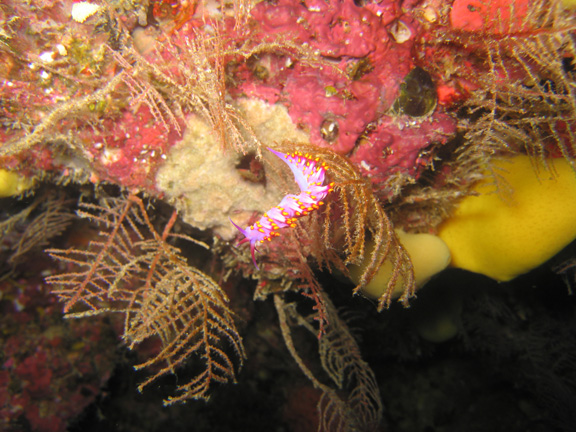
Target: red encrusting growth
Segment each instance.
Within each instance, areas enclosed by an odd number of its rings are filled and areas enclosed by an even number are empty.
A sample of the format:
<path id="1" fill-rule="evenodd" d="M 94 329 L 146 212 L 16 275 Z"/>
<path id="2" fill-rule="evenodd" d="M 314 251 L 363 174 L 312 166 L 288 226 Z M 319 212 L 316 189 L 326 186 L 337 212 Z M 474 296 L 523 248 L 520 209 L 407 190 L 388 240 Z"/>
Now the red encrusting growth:
<path id="1" fill-rule="evenodd" d="M 278 230 L 285 227 L 295 227 L 295 220 L 306 215 L 310 212 L 317 209 L 324 204 L 322 200 L 333 190 L 334 183 L 324 184 L 326 169 L 326 165 L 317 158 L 313 159 L 310 155 L 297 152 L 290 154 L 281 153 L 268 148 L 272 152 L 284 161 L 290 167 L 301 190 L 300 194 L 296 195 L 290 194 L 285 196 L 279 204 L 267 212 L 254 224 L 245 229 L 241 228 L 230 219 L 231 223 L 246 237 L 239 244 L 250 242 L 252 258 L 256 268 L 258 268 L 254 254 L 256 243 L 262 243 L 280 235 Z"/>

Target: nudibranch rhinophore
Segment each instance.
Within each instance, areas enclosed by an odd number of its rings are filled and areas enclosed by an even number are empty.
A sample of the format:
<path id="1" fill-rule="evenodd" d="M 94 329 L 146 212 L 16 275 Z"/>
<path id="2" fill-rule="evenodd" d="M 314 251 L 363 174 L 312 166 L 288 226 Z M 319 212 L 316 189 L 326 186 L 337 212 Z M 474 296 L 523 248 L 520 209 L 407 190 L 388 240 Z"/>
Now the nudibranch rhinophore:
<path id="1" fill-rule="evenodd" d="M 257 222 L 245 229 L 241 228 L 230 219 L 231 223 L 246 237 L 239 242 L 239 246 L 246 242 L 250 243 L 252 259 L 256 268 L 258 269 L 254 254 L 257 243 L 262 243 L 280 235 L 278 230 L 285 227 L 295 227 L 295 220 L 306 215 L 310 212 L 317 209 L 324 204 L 323 200 L 333 189 L 334 183 L 324 184 L 327 166 L 317 158 L 298 152 L 287 154 L 267 148 L 285 162 L 290 168 L 301 191 L 298 195 L 289 194 L 284 197 L 279 204 L 264 214 Z"/>

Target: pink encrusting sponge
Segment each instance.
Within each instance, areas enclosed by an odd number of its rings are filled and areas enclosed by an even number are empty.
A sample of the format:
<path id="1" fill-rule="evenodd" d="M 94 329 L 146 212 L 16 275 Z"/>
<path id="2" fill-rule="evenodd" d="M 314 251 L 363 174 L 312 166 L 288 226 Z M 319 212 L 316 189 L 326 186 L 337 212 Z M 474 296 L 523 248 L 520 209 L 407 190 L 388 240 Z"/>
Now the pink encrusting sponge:
<path id="1" fill-rule="evenodd" d="M 285 227 L 295 227 L 295 220 L 324 205 L 323 200 L 332 190 L 334 183 L 324 185 L 326 170 L 326 165 L 318 160 L 318 158 L 313 159 L 310 155 L 297 152 L 290 154 L 283 153 L 267 148 L 273 153 L 283 160 L 290 167 L 301 190 L 300 194 L 296 195 L 290 194 L 285 196 L 280 203 L 262 216 L 257 222 L 245 229 L 241 228 L 230 219 L 231 223 L 246 237 L 239 242 L 239 245 L 250 241 L 251 253 L 254 264 L 258 270 L 254 254 L 256 245 L 279 235 L 278 230 Z"/>

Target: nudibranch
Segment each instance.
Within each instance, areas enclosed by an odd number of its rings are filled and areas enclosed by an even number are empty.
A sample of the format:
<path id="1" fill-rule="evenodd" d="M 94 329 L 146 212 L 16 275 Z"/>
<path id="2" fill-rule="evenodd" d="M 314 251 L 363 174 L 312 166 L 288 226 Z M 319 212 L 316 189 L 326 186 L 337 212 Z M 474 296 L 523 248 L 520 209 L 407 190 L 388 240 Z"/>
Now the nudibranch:
<path id="1" fill-rule="evenodd" d="M 278 230 L 287 227 L 295 227 L 295 220 L 306 215 L 310 212 L 317 209 L 324 204 L 323 200 L 333 189 L 334 183 L 324 184 L 327 166 L 312 156 L 298 152 L 287 154 L 267 148 L 285 162 L 290 168 L 301 191 L 298 195 L 289 194 L 284 197 L 279 204 L 264 214 L 257 222 L 245 229 L 241 228 L 230 219 L 231 223 L 246 237 L 239 242 L 239 245 L 250 242 L 251 254 L 254 265 L 258 269 L 254 254 L 257 244 L 262 243 L 280 235 Z"/>

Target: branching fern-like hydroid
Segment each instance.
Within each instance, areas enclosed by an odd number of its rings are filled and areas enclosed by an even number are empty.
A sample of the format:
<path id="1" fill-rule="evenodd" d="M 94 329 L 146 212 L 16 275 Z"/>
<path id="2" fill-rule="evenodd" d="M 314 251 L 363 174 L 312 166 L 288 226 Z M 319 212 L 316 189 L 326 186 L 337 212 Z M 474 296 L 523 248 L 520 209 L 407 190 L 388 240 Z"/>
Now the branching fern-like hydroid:
<path id="1" fill-rule="evenodd" d="M 304 143 L 284 142 L 276 148 L 283 153 L 299 152 L 312 155 L 326 165 L 328 181 L 334 182 L 334 191 L 326 197 L 324 206 L 305 217 L 298 219 L 294 228 L 282 230 L 280 242 L 277 238 L 263 247 L 259 257 L 260 271 L 253 275 L 261 281 L 254 297 L 261 298 L 273 296 L 280 322 L 283 337 L 290 353 L 302 371 L 322 393 L 318 406 L 320 431 L 377 430 L 382 416 L 382 407 L 375 377 L 369 367 L 362 359 L 358 346 L 346 325 L 339 316 L 318 279 L 315 270 L 322 269 L 347 273 L 347 265 L 363 263 L 364 271 L 353 293 L 359 293 L 386 261 L 391 263 L 392 273 L 386 290 L 378 301 L 378 310 L 389 306 L 392 299 L 392 291 L 400 285 L 405 289 L 401 299 L 405 306 L 414 292 L 414 279 L 410 259 L 396 237 L 391 223 L 372 191 L 370 182 L 363 178 L 346 158 L 328 149 L 318 148 Z M 292 334 L 297 327 L 304 327 L 309 333 L 317 336 L 318 352 L 316 360 L 329 379 L 327 383 L 320 380 L 309 366 L 309 353 L 302 352 Z M 305 315 L 297 310 L 297 303 L 287 302 L 284 296 L 289 291 L 299 293 L 312 302 L 312 313 Z M 246 273 L 253 271 L 247 251 L 244 256 L 232 251 L 223 254 L 226 266 L 237 267 L 240 260 Z M 287 188 L 293 177 L 284 171 L 284 167 L 271 160 L 270 170 Z M 368 237 L 376 246 L 367 252 L 366 244 Z"/>
<path id="2" fill-rule="evenodd" d="M 274 148 L 284 153 L 300 152 L 311 156 L 326 165 L 327 181 L 334 182 L 334 191 L 327 196 L 323 206 L 295 222 L 296 227 L 283 229 L 279 237 L 262 246 L 258 258 L 260 270 L 255 271 L 248 251 L 241 248 L 227 249 L 220 242 L 216 248 L 226 267 L 233 269 L 242 268 L 245 274 L 260 280 L 254 298 L 263 299 L 272 296 L 276 305 L 283 337 L 290 353 L 302 371 L 322 393 L 318 406 L 320 431 L 376 430 L 381 420 L 382 410 L 378 388 L 373 373 L 361 357 L 358 347 L 345 323 L 338 315 L 317 277 L 316 270 L 322 269 L 347 274 L 347 265 L 363 263 L 364 272 L 353 292 L 358 294 L 385 262 L 391 262 L 392 273 L 388 285 L 378 302 L 379 311 L 389 306 L 392 300 L 392 291 L 400 285 L 404 288 L 401 300 L 406 306 L 415 289 L 412 266 L 409 257 L 397 239 L 390 221 L 372 191 L 370 182 L 363 178 L 346 158 L 328 149 L 320 148 L 305 143 L 283 142 Z M 310 354 L 302 351 L 292 333 L 300 326 L 309 333 L 317 336 L 318 350 L 316 360 L 329 379 L 327 383 L 318 378 L 309 366 Z M 292 176 L 284 166 L 271 157 L 267 172 L 288 191 L 294 187 Z M 304 315 L 296 309 L 297 303 L 285 301 L 285 292 L 296 292 L 312 302 L 312 312 Z M 368 252 L 366 245 L 368 238 L 376 245 Z"/>
<path id="3" fill-rule="evenodd" d="M 296 242 L 303 250 L 302 254 L 313 259 L 319 268 L 335 269 L 347 273 L 346 266 L 350 264 L 362 264 L 364 270 L 354 291 L 357 295 L 366 286 L 385 262 L 392 263 L 392 273 L 385 291 L 378 301 L 378 309 L 381 310 L 389 306 L 392 300 L 392 293 L 397 286 L 403 286 L 403 294 L 399 300 L 407 305 L 408 300 L 414 293 L 414 282 L 412 266 L 409 257 L 396 237 L 392 224 L 372 190 L 370 182 L 363 178 L 347 158 L 328 149 L 315 147 L 305 143 L 284 142 L 278 149 L 288 153 L 296 151 L 312 155 L 325 164 L 329 181 L 334 182 L 334 191 L 326 198 L 326 202 L 319 212 L 314 212 L 308 217 L 298 221 L 296 229 Z M 375 246 L 371 251 L 366 250 L 366 239 L 371 239 Z M 302 275 L 309 271 L 299 270 Z"/>
<path id="4" fill-rule="evenodd" d="M 524 152 L 543 159 L 551 152 L 561 153 L 570 163 L 574 164 L 576 136 L 576 101 L 575 74 L 576 40 L 574 34 L 576 27 L 576 19 L 573 12 L 565 8 L 560 0 L 540 0 L 519 3 L 511 2 L 502 8 L 495 17 L 489 13 L 496 3 L 492 0 L 481 1 L 482 12 L 478 13 L 485 21 L 479 30 L 469 31 L 452 29 L 446 20 L 438 28 L 435 43 L 447 49 L 448 57 L 453 59 L 453 67 L 447 68 L 445 62 L 437 64 L 437 73 L 447 80 L 457 77 L 469 80 L 476 88 L 466 102 L 468 122 L 464 125 L 465 137 L 468 143 L 462 156 L 463 161 L 477 160 L 479 164 L 485 165 L 486 159 L 495 153 L 509 153 Z M 470 74 L 471 69 L 456 66 L 463 56 L 474 65 L 474 75 Z"/>
<path id="5" fill-rule="evenodd" d="M 163 52 L 155 52 L 153 63 L 132 48 L 126 50 L 123 58 L 118 58 L 118 63 L 131 70 L 128 83 L 135 99 L 143 99 L 166 125 L 174 123 L 176 117 L 188 113 L 195 113 L 207 122 L 223 148 L 230 148 L 243 153 L 255 146 L 257 151 L 261 156 L 261 145 L 260 141 L 228 95 L 227 87 L 228 81 L 233 79 L 228 72 L 228 66 L 235 63 L 246 63 L 251 58 L 268 54 L 285 56 L 314 68 L 328 67 L 343 74 L 331 64 L 321 59 L 311 48 L 296 44 L 294 41 L 277 36 L 267 39 L 247 32 L 240 38 L 231 39 L 216 21 L 210 32 L 194 30 L 188 37 L 175 40 L 168 38 L 161 47 Z M 163 61 L 157 62 L 160 57 Z"/>
<path id="6" fill-rule="evenodd" d="M 25 260 L 27 255 L 34 250 L 38 251 L 47 246 L 52 239 L 62 234 L 74 219 L 74 214 L 68 209 L 73 201 L 61 191 L 40 190 L 36 194 L 31 203 L 0 222 L 0 239 L 5 239 L 10 246 L 10 254 L 6 261 L 10 266 L 16 266 Z M 11 236 L 14 241 L 9 241 Z"/>
<path id="7" fill-rule="evenodd" d="M 318 355 L 317 360 L 329 378 L 328 384 L 319 380 L 307 364 L 314 359 L 301 357 L 292 336 L 293 327 L 302 327 L 314 336 L 317 332 L 312 320 L 318 317 L 305 317 L 298 312 L 296 303 L 285 302 L 281 294 L 274 294 L 274 301 L 279 318 L 281 331 L 288 350 L 302 371 L 322 393 L 317 406 L 320 422 L 318 430 L 322 432 L 359 430 L 366 431 L 377 430 L 383 412 L 378 386 L 374 375 L 367 363 L 363 361 L 357 344 L 347 327 L 339 316 L 330 300 L 322 293 L 322 299 L 329 323 L 323 336 L 318 339 Z"/>
<path id="8" fill-rule="evenodd" d="M 299 61 L 311 67 L 328 67 L 342 74 L 335 66 L 324 60 L 311 48 L 279 36 L 264 37 L 254 34 L 249 22 L 250 2 L 239 1 L 233 3 L 238 12 L 234 37 L 228 36 L 224 22 L 211 18 L 203 29 L 190 29 L 184 36 L 177 33 L 163 35 L 149 54 L 139 51 L 133 37 L 117 16 L 109 11 L 99 15 L 97 29 L 115 29 L 108 44 L 105 48 L 102 63 L 98 69 L 111 69 L 116 65 L 118 72 L 112 76 L 100 76 L 87 83 L 71 75 L 69 70 L 77 66 L 63 61 L 56 66 L 50 66 L 50 72 L 70 82 L 71 92 L 53 107 L 43 107 L 45 113 L 35 122 L 21 111 L 22 117 L 12 120 L 14 130 L 17 124 L 24 124 L 23 131 L 0 145 L 0 155 L 12 155 L 22 153 L 35 146 L 54 142 L 56 138 L 73 152 L 85 158 L 91 158 L 84 142 L 75 137 L 74 128 L 87 122 L 98 128 L 104 119 L 113 117 L 128 104 L 134 106 L 142 104 L 147 106 L 157 123 L 166 129 L 180 132 L 187 115 L 194 113 L 208 123 L 223 148 L 232 149 L 245 153 L 254 146 L 260 151 L 260 142 L 231 99 L 227 87 L 230 78 L 227 67 L 234 62 L 244 63 L 254 56 L 271 54 L 289 57 L 294 62 Z M 20 53 L 22 62 L 40 68 L 47 68 L 25 53 Z M 90 91 L 78 97 L 77 86 L 90 87 Z M 92 107 L 101 104 L 106 108 L 96 113 Z M 75 120 L 64 124 L 63 119 Z M 0 51 L 8 49 L 0 44 Z"/>
<path id="9" fill-rule="evenodd" d="M 48 249 L 48 253 L 67 267 L 67 271 L 47 278 L 47 283 L 54 285 L 54 292 L 64 304 L 64 310 L 68 317 L 78 318 L 106 313 L 119 313 L 124 315 L 123 338 L 130 349 L 150 338 L 159 337 L 162 343 L 162 350 L 149 360 L 136 366 L 136 370 L 150 366 L 155 372 L 139 386 L 140 390 L 165 374 L 173 372 L 194 356 L 200 361 L 199 373 L 188 382 L 177 386 L 179 394 L 168 399 L 167 404 L 188 399 L 208 399 L 210 388 L 216 383 L 234 381 L 237 368 L 244 358 L 244 351 L 226 295 L 212 279 L 188 264 L 180 254 L 180 250 L 168 242 L 176 238 L 202 244 L 188 237 L 170 232 L 178 215 L 174 212 L 161 233 L 155 229 L 143 201 L 135 195 L 124 197 L 103 199 L 99 204 L 81 203 L 78 215 L 101 227 L 99 237 L 91 241 L 87 249 Z"/>
<path id="10" fill-rule="evenodd" d="M 484 0 L 470 4 L 470 13 L 479 21 L 459 23 L 449 21 L 452 9 L 446 8 L 433 24 L 426 22 L 432 35 L 423 40 L 420 54 L 425 61 L 424 67 L 434 73 L 441 83 L 446 83 L 464 95 L 464 99 L 451 106 L 458 113 L 460 134 L 457 138 L 438 151 L 434 170 L 423 174 L 418 184 L 407 187 L 394 203 L 389 212 L 395 221 L 410 220 L 414 229 L 429 229 L 438 225 L 449 215 L 460 198 L 470 193 L 469 186 L 490 174 L 497 188 L 510 188 L 490 163 L 492 158 L 521 153 L 540 159 L 544 167 L 548 157 L 563 156 L 575 167 L 576 145 L 576 38 L 576 20 L 574 12 L 565 8 L 560 0 L 511 1 Z M 426 54 L 431 45 L 433 55 Z"/>

